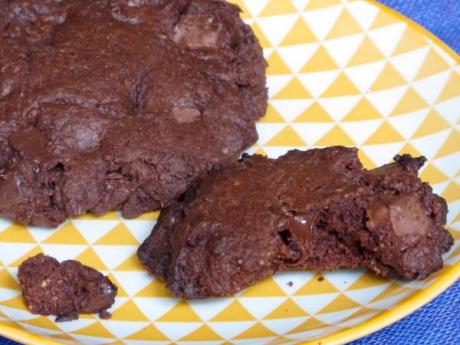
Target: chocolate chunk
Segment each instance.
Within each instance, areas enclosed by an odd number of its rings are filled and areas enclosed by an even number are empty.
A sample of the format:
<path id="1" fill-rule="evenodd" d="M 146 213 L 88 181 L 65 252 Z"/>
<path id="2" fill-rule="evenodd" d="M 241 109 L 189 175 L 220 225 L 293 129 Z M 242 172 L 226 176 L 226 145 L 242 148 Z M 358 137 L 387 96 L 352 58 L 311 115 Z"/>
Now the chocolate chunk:
<path id="1" fill-rule="evenodd" d="M 22 288 L 25 302 L 30 311 L 35 314 L 46 315 L 56 315 L 56 322 L 67 321 L 78 319 L 78 314 L 86 314 L 99 313 L 103 319 L 111 314 L 106 311 L 113 303 L 118 288 L 107 278 L 97 271 L 74 260 L 68 260 L 61 263 L 51 257 L 39 254 L 26 260 L 20 265 L 18 273 L 19 282 Z"/>
<path id="2" fill-rule="evenodd" d="M 248 156 L 230 166 L 214 171 L 193 186 L 182 199 L 163 211 L 152 233 L 141 246 L 138 253 L 140 259 L 151 273 L 164 280 L 175 295 L 186 298 L 202 298 L 232 294 L 279 271 L 302 270 L 332 270 L 342 268 L 366 267 L 383 276 L 394 276 L 409 279 L 422 279 L 442 267 L 442 254 L 450 248 L 453 242 L 450 234 L 444 227 L 447 210 L 445 201 L 433 193 L 430 187 L 418 178 L 417 171 L 424 159 L 409 157 L 373 170 L 365 170 L 359 161 L 356 149 L 338 147 L 302 151 L 291 151 L 276 160 L 257 155 Z"/>

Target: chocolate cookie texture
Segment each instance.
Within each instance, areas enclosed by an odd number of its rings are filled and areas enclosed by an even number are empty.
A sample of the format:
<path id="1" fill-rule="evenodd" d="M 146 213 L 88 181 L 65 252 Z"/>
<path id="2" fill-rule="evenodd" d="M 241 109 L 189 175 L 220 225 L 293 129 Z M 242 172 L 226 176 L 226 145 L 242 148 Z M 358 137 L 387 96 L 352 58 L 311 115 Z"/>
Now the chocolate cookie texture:
<path id="1" fill-rule="evenodd" d="M 294 270 L 329 270 L 343 268 L 366 267 L 383 276 L 394 276 L 410 279 L 422 279 L 442 267 L 441 255 L 452 246 L 452 238 L 445 228 L 447 208 L 444 200 L 432 193 L 430 186 L 418 179 L 417 172 L 424 162 L 424 158 L 413 158 L 407 155 L 395 157 L 396 162 L 373 170 L 363 169 L 355 149 L 340 147 L 302 151 L 292 151 L 276 160 L 257 155 L 244 157 L 241 161 L 223 169 L 212 172 L 188 191 L 183 200 L 174 204 L 161 213 L 158 223 L 152 233 L 142 245 L 138 253 L 142 262 L 154 275 L 164 280 L 175 295 L 186 298 L 200 298 L 229 295 L 279 271 Z"/>
<path id="2" fill-rule="evenodd" d="M 110 313 L 106 311 L 114 302 L 117 291 L 117 287 L 107 278 L 97 271 L 74 260 L 68 260 L 61 263 L 51 257 L 40 254 L 28 259 L 21 264 L 18 271 L 19 282 L 23 291 L 24 300 L 30 311 L 35 314 L 46 315 L 57 315 L 56 321 L 64 321 L 78 319 L 78 314 L 86 314 L 99 313 L 100 317 L 105 318 L 110 317 Z"/>
<path id="3" fill-rule="evenodd" d="M 124 216 L 131 217 L 165 206 L 184 192 L 195 178 L 215 165 L 230 162 L 257 139 L 254 122 L 264 114 L 267 102 L 265 83 L 265 63 L 260 45 L 249 27 L 239 19 L 239 8 L 223 1 L 203 0 L 68 0 L 0 1 L 0 215 L 29 225 L 55 226 L 66 219 L 89 211 L 98 214 L 111 210 L 120 210 Z"/>

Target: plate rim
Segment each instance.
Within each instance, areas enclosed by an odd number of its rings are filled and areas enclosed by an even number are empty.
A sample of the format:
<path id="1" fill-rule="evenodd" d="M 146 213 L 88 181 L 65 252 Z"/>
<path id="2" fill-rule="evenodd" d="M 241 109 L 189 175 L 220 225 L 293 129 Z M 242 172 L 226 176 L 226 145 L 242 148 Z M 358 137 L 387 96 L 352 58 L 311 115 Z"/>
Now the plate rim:
<path id="1" fill-rule="evenodd" d="M 426 289 L 420 290 L 408 299 L 391 310 L 387 310 L 372 318 L 362 323 L 327 336 L 306 342 L 300 341 L 298 345 L 340 345 L 353 341 L 381 330 L 411 314 L 433 300 L 454 284 L 458 280 L 460 280 L 460 261 L 455 264 L 447 268 L 445 272 L 441 275 Z M 375 0 L 360 0 L 377 7 L 381 10 L 405 23 L 420 34 L 429 38 L 433 43 L 444 51 L 460 65 L 460 56 L 449 46 L 443 41 L 421 25 L 411 19 L 391 8 Z M 3 321 L 0 325 L 0 335 L 14 341 L 29 345 L 64 345 L 64 343 L 43 336 L 17 327 L 11 320 L 11 325 L 3 323 L 8 321 Z"/>

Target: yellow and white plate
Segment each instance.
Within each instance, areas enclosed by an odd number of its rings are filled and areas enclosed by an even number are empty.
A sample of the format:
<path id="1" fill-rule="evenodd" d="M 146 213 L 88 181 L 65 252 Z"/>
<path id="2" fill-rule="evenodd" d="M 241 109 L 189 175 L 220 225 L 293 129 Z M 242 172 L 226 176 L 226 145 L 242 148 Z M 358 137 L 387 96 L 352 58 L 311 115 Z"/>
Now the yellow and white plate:
<path id="1" fill-rule="evenodd" d="M 243 17 L 253 28 L 261 41 L 269 64 L 268 75 L 270 101 L 267 115 L 258 123 L 259 141 L 250 151 L 277 156 L 292 148 L 305 148 L 340 144 L 360 147 L 362 160 L 369 167 L 387 163 L 398 151 L 427 156 L 429 161 L 421 174 L 449 204 L 448 226 L 456 241 L 451 251 L 445 255 L 445 268 L 425 281 L 413 282 L 381 279 L 362 270 L 346 270 L 335 272 L 304 272 L 279 274 L 233 297 L 197 302 L 187 302 L 172 298 L 161 282 L 153 279 L 143 270 L 135 255 L 138 246 L 151 230 L 156 214 L 148 214 L 134 220 L 123 220 L 115 212 L 96 219 L 89 215 L 68 222 L 55 231 L 16 225 L 0 219 L 0 334 L 31 344 L 200 344 L 289 344 L 307 342 L 325 345 L 343 343 L 377 330 L 408 314 L 438 295 L 460 276 L 460 59 L 438 40 L 408 20 L 373 2 L 333 0 L 239 0 Z M 61 260 L 73 258 L 104 272 L 118 285 L 119 291 L 110 320 L 101 320 L 94 316 L 83 316 L 75 322 L 54 323 L 52 318 L 31 315 L 24 306 L 16 279 L 17 267 L 25 258 L 42 251 Z"/>

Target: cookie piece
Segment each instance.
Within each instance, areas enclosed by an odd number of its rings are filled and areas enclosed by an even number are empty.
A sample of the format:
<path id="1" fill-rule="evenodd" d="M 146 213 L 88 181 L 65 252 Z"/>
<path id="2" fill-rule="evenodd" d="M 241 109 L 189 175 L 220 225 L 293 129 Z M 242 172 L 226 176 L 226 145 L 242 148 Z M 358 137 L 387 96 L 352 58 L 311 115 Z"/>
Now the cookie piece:
<path id="1" fill-rule="evenodd" d="M 267 102 L 265 64 L 260 46 L 251 29 L 240 20 L 238 7 L 222 1 L 204 0 L 160 0 L 156 1 L 100 0 L 37 1 L 13 0 L 0 3 L 0 215 L 22 223 L 44 226 L 56 226 L 68 217 L 75 217 L 86 212 L 101 214 L 110 210 L 121 210 L 123 216 L 130 218 L 168 205 L 185 191 L 195 178 L 215 165 L 231 162 L 247 147 L 256 141 L 255 121 L 265 113 Z"/>
<path id="2" fill-rule="evenodd" d="M 74 260 L 68 260 L 61 263 L 51 257 L 39 254 L 28 259 L 21 264 L 18 271 L 18 277 L 26 305 L 33 314 L 48 315 L 57 315 L 56 321 L 65 321 L 78 319 L 79 314 L 87 314 L 98 313 L 101 318 L 109 318 L 111 314 L 106 311 L 114 302 L 117 291 L 117 287 L 106 277 L 97 271 Z"/>
<path id="3" fill-rule="evenodd" d="M 417 177 L 417 172 L 425 160 L 408 156 L 396 157 L 396 162 L 370 171 L 363 168 L 358 158 L 356 149 L 339 147 L 305 151 L 292 151 L 277 159 L 270 159 L 257 155 L 247 157 L 226 168 L 212 172 L 188 191 L 183 200 L 169 207 L 161 214 L 157 225 L 138 251 L 139 258 L 154 275 L 166 281 L 173 294 L 186 298 L 202 298 L 232 294 L 279 271 L 296 270 L 327 270 L 365 266 L 384 276 L 397 276 L 410 279 L 424 278 L 442 266 L 441 254 L 452 246 L 452 236 L 443 228 L 447 211 L 445 201 L 432 193 L 431 188 Z"/>

